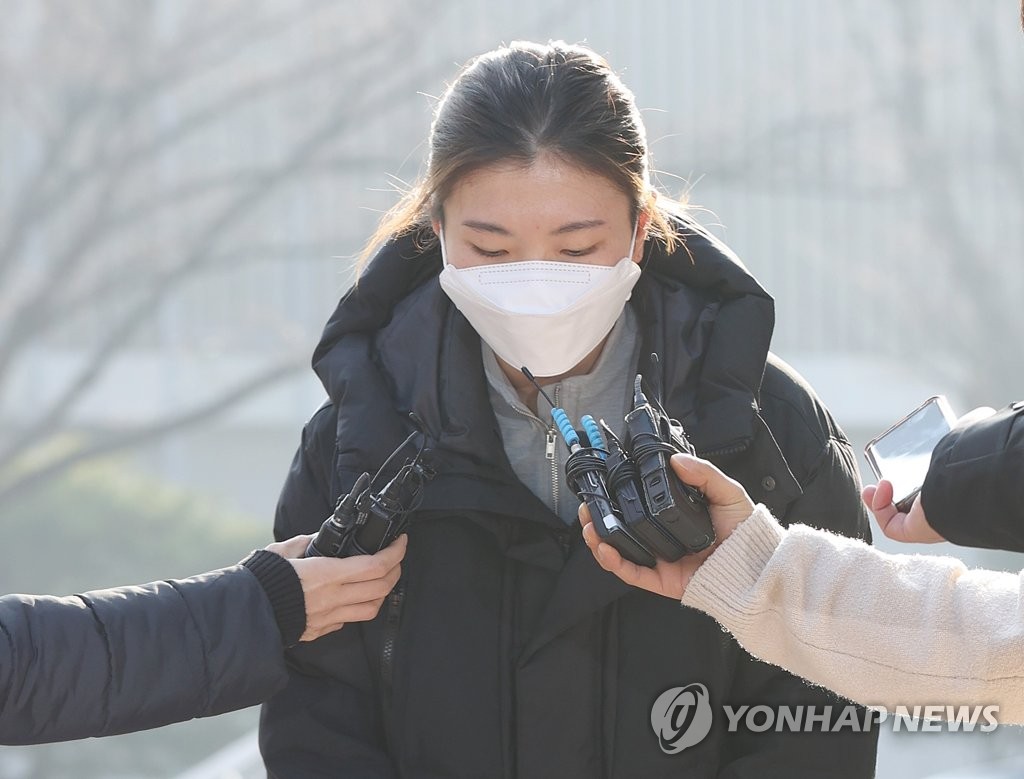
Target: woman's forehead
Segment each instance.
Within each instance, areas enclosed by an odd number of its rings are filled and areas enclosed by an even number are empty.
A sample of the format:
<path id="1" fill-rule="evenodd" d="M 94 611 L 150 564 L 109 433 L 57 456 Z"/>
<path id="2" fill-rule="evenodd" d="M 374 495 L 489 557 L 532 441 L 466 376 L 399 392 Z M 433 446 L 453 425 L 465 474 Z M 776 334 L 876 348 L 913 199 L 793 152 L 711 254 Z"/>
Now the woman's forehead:
<path id="1" fill-rule="evenodd" d="M 463 177 L 453 188 L 444 203 L 446 222 L 491 232 L 512 232 L 537 226 L 547 227 L 553 231 L 572 226 L 598 227 L 606 224 L 613 227 L 629 223 L 631 211 L 629 199 L 616 185 L 603 175 L 548 157 L 542 157 L 530 164 L 499 163 L 475 170 Z"/>

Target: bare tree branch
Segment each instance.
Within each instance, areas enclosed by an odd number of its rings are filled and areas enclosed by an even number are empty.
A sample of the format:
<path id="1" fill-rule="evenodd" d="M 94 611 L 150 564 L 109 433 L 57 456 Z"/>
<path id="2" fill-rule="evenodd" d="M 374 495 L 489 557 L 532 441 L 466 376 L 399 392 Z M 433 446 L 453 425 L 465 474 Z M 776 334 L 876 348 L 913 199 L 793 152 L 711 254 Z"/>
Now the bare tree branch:
<path id="1" fill-rule="evenodd" d="M 359 69 L 366 72 L 366 78 L 357 72 L 358 83 L 367 84 L 366 97 L 355 111 L 347 95 L 343 95 L 323 123 L 295 146 L 287 159 L 277 166 L 251 178 L 249 186 L 208 222 L 182 261 L 156 278 L 154 282 L 104 336 L 79 373 L 37 417 L 10 439 L 0 454 L 0 467 L 13 463 L 20 452 L 58 430 L 68 419 L 72 408 L 149 316 L 180 282 L 207 262 L 222 236 L 285 182 L 303 172 L 316 155 L 331 144 L 347 126 L 369 111 L 382 116 L 408 88 L 402 82 L 374 90 L 379 82 L 369 78 L 379 59 L 393 59 L 421 33 L 412 16 L 404 25 L 391 30 L 387 46 L 366 44 L 367 51 L 357 57 Z"/>
<path id="2" fill-rule="evenodd" d="M 0 502 L 13 499 L 33 487 L 59 475 L 79 463 L 159 439 L 171 433 L 181 432 L 215 418 L 227 409 L 264 390 L 306 367 L 304 360 L 287 362 L 274 366 L 251 377 L 195 408 L 165 418 L 148 425 L 122 432 L 103 436 L 39 468 L 22 473 L 15 471 L 13 476 L 0 483 Z"/>
<path id="3" fill-rule="evenodd" d="M 218 103 L 187 118 L 176 129 L 160 136 L 147 147 L 137 148 L 115 158 L 115 165 L 103 183 L 103 190 L 94 202 L 96 212 L 81 223 L 79 232 L 68 241 L 63 252 L 52 265 L 49 273 L 36 284 L 35 291 L 29 294 L 14 311 L 12 327 L 0 335 L 0 381 L 7 371 L 19 348 L 53 320 L 54 313 L 45 303 L 68 277 L 68 269 L 100 241 L 111 236 L 106 217 L 112 202 L 112 194 L 129 170 L 144 159 L 155 154 L 166 144 L 181 138 L 265 90 L 266 83 L 273 83 L 277 89 L 335 62 L 341 54 L 351 57 L 366 70 L 368 60 L 364 55 L 375 49 L 389 57 L 401 51 L 401 46 L 411 42 L 405 36 L 393 35 L 388 46 L 381 46 L 379 41 L 367 41 L 360 50 L 343 52 L 336 50 L 265 82 L 257 88 L 251 85 L 235 95 L 233 100 Z M 305 142 L 300 145 L 304 150 L 288 159 L 279 168 L 286 169 L 288 176 L 281 176 L 281 170 L 251 174 L 247 191 L 238 200 L 239 208 L 229 207 L 228 212 L 234 215 L 213 231 L 220 234 L 254 202 L 253 193 L 261 193 L 260 199 L 269 193 L 268 183 L 299 174 L 316 149 L 330 141 L 346 122 L 329 120 L 324 130 L 315 136 L 315 143 Z M 384 112 L 395 105 L 396 94 L 390 92 L 385 99 L 363 109 Z M 344 98 L 340 104 L 342 113 L 353 115 L 358 111 Z M 91 171 L 92 176 L 109 169 L 109 163 L 100 161 Z M 412 25 L 405 25 L 406 36 L 410 35 Z M 188 268 L 198 264 L 197 260 L 187 263 Z"/>

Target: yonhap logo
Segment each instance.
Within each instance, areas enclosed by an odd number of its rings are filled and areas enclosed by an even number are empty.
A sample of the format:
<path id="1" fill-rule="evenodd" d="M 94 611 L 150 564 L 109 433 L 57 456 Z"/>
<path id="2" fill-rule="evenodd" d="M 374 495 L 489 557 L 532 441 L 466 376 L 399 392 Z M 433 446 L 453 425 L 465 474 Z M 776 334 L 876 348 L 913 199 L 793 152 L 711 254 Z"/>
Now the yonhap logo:
<path id="1" fill-rule="evenodd" d="M 871 732 L 892 716 L 893 731 L 971 731 L 992 732 L 998 725 L 999 705 L 915 705 L 911 708 L 903 705 L 898 705 L 889 710 L 881 706 L 866 706 L 851 703 L 843 706 L 823 705 L 726 705 L 722 707 L 725 718 L 724 732 L 763 733 L 769 731 L 790 733 Z M 703 741 L 710 732 L 714 720 L 707 688 L 698 682 L 672 688 L 660 694 L 652 706 L 650 722 L 663 753 L 674 755 Z"/>
<path id="2" fill-rule="evenodd" d="M 667 754 L 676 754 L 702 741 L 710 731 L 713 717 L 707 688 L 701 683 L 692 683 L 682 687 L 673 688 L 662 693 L 654 703 L 651 713 L 651 725 L 658 739 L 661 749 Z"/>

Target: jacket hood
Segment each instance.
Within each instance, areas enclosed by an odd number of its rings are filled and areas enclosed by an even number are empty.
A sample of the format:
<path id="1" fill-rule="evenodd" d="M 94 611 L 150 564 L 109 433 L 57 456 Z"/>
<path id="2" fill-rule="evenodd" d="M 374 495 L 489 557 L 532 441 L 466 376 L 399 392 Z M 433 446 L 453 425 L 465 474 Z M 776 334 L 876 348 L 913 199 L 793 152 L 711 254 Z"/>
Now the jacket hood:
<path id="1" fill-rule="evenodd" d="M 774 301 L 730 249 L 688 218 L 674 221 L 682 246 L 668 255 L 659 244 L 648 242 L 641 277 L 631 299 L 638 311 L 644 336 L 644 353 L 658 353 L 666 408 L 681 418 L 697 451 L 707 456 L 743 450 L 753 438 L 761 384 L 774 324 Z M 331 401 L 340 409 L 354 402 L 379 401 L 382 392 L 396 400 L 396 409 L 415 410 L 432 434 L 458 449 L 459 426 L 437 409 L 431 397 L 407 397 L 403 387 L 396 387 L 380 348 L 382 330 L 393 351 L 414 350 L 407 357 L 416 363 L 416 385 L 433 380 L 438 391 L 457 396 L 442 399 L 441 405 L 458 408 L 461 400 L 487 396 L 481 373 L 474 364 L 458 366 L 459 377 L 446 376 L 437 356 L 478 337 L 446 297 L 435 279 L 443 267 L 439 249 L 419 251 L 412 234 L 387 243 L 367 266 L 358 281 L 345 293 L 327 324 L 311 362 Z M 410 428 L 404 413 L 394 412 L 395 431 L 379 431 L 390 441 L 403 438 Z M 678 296 L 695 294 L 708 305 L 695 320 L 691 306 L 678 306 Z M 409 300 L 422 297 L 430 298 L 410 308 Z M 696 375 L 692 375 L 690 359 L 700 363 Z M 391 326 L 397 315 L 411 321 Z M 688 388 L 689 399 L 683 399 L 684 384 L 697 384 Z M 675 359 L 677 352 L 688 356 L 690 360 Z"/>
<path id="2" fill-rule="evenodd" d="M 630 592 L 629 586 L 599 567 L 585 546 L 577 543 L 567 561 L 554 536 L 570 532 L 546 504 L 517 479 L 505 451 L 489 399 L 479 337 L 441 288 L 437 278 L 442 266 L 439 250 L 418 252 L 411 236 L 386 245 L 340 302 L 315 352 L 313 364 L 337 411 L 337 434 L 333 466 L 341 495 L 367 467 L 383 462 L 410 430 L 407 412 L 416 412 L 426 432 L 438 474 L 423 493 L 416 522 L 438 515 L 466 517 L 504 549 L 504 555 L 560 574 L 522 657 L 528 657 L 581 618 Z M 659 369 L 641 359 L 639 369 L 671 414 L 682 421 L 697 451 L 708 456 L 748 450 L 758 434 L 757 396 L 764 373 L 773 320 L 773 301 L 730 251 L 694 225 L 678 223 L 684 247 L 669 256 L 649 242 L 641 276 L 630 300 L 638 315 L 644 352 L 659 354 Z"/>

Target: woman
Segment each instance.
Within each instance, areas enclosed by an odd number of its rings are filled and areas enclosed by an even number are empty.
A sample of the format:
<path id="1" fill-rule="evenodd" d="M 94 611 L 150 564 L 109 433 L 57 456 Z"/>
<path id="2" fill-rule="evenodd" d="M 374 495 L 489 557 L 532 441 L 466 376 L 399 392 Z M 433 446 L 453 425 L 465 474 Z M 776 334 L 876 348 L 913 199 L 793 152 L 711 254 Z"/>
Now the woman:
<path id="1" fill-rule="evenodd" d="M 293 651 L 290 685 L 264 705 L 260 746 L 271 775 L 592 777 L 873 775 L 876 733 L 728 733 L 721 715 L 705 740 L 682 751 L 661 745 L 650 725 L 652 706 L 664 691 L 693 681 L 707 686 L 713 708 L 742 703 L 830 704 L 836 699 L 748 656 L 707 617 L 626 585 L 600 569 L 582 542 L 576 518 L 577 501 L 564 484 L 565 447 L 558 445 L 546 402 L 519 370 L 526 366 L 573 420 L 588 412 L 620 432 L 637 372 L 673 416 L 684 422 L 699 452 L 715 458 L 781 517 L 793 522 L 828 516 L 831 530 L 865 538 L 869 533 L 849 443 L 807 386 L 768 351 L 773 323 L 773 302 L 733 255 L 651 187 L 645 132 L 631 94 L 601 58 L 583 47 L 522 43 L 481 55 L 462 71 L 437 107 L 425 177 L 382 221 L 366 252 L 374 255 L 327 325 L 313 363 L 333 403 L 312 418 L 282 493 L 275 528 L 278 537 L 314 530 L 310 518 L 324 515 L 364 471 L 378 467 L 406 434 L 409 411 L 423 421 L 439 471 L 412 517 L 402 579 L 376 620 Z"/>

